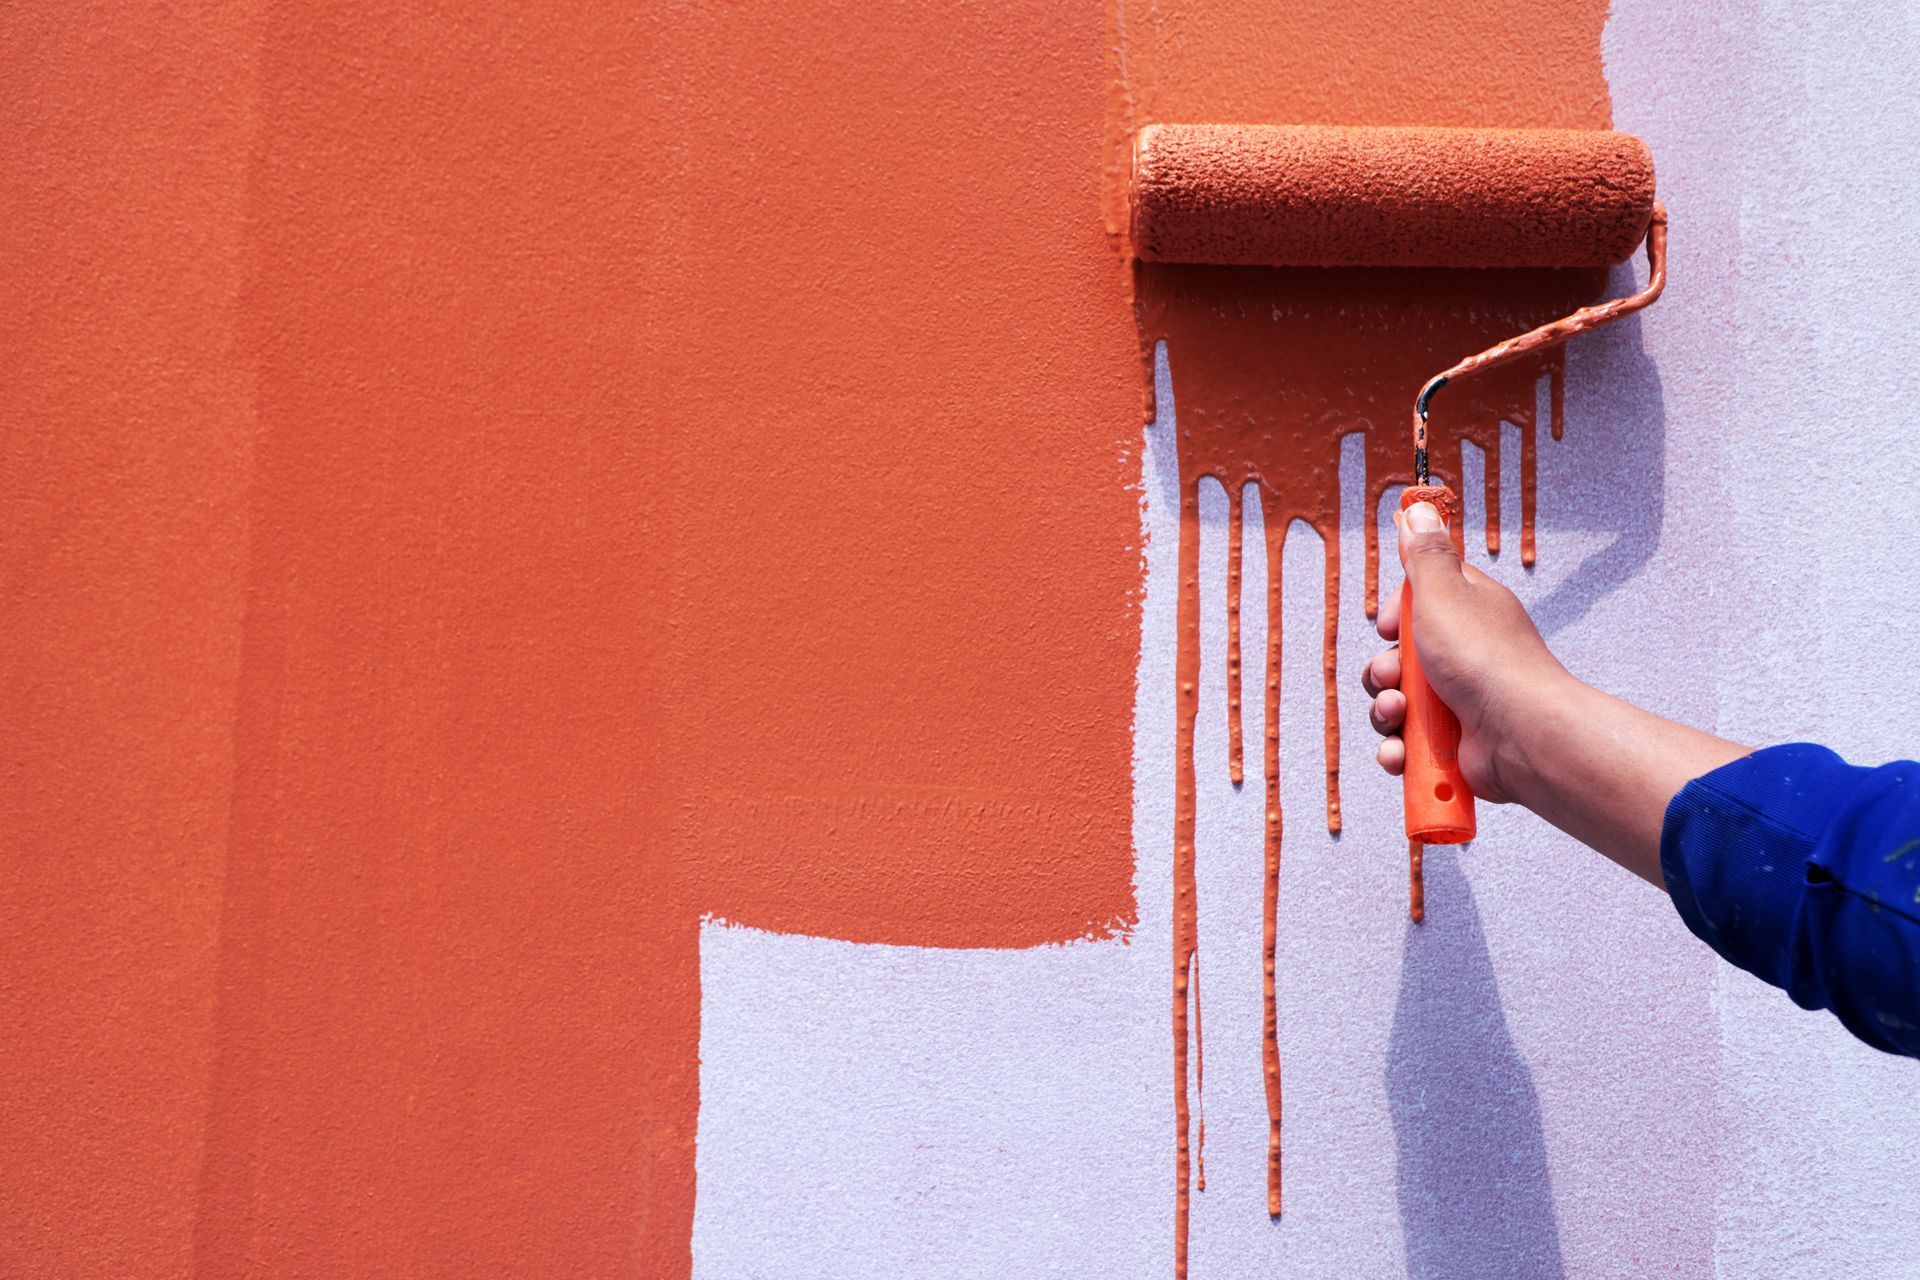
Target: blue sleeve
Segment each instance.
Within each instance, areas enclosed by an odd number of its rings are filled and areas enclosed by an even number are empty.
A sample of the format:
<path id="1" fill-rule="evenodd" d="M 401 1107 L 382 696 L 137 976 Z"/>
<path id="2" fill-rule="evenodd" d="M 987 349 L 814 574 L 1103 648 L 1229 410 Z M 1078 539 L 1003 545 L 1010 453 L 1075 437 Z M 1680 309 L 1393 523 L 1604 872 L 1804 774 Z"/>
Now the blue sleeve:
<path id="1" fill-rule="evenodd" d="M 1687 927 L 1729 961 L 1784 990 L 1804 1009 L 1830 1009 L 1860 1040 L 1891 1053 L 1920 1057 L 1920 764 L 1902 762 L 1871 768 L 1851 766 L 1823 746 L 1792 744 L 1762 750 L 1692 781 L 1670 801 L 1664 820 L 1660 857 L 1666 886 Z"/>

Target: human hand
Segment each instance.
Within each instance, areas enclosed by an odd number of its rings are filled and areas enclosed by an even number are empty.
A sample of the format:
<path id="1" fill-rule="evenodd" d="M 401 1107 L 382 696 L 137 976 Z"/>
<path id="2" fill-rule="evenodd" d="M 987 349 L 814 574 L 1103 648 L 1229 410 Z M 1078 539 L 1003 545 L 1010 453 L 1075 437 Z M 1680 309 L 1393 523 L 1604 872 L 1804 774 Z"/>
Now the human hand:
<path id="1" fill-rule="evenodd" d="M 1461 722 L 1459 766 L 1474 794 L 1496 804 L 1522 798 L 1516 792 L 1525 761 L 1518 730 L 1582 686 L 1554 659 L 1516 595 L 1484 573 L 1463 564 L 1437 507 L 1421 501 L 1396 514 L 1400 555 L 1418 612 L 1419 656 L 1430 686 Z M 1397 645 L 1378 653 L 1363 667 L 1362 684 L 1373 700 L 1369 720 L 1383 737 L 1376 758 L 1385 772 L 1397 776 L 1405 769 L 1405 748 L 1400 733 L 1407 702 L 1400 690 L 1400 654 Z M 1383 599 L 1376 624 L 1383 639 L 1398 640 L 1400 592 Z"/>

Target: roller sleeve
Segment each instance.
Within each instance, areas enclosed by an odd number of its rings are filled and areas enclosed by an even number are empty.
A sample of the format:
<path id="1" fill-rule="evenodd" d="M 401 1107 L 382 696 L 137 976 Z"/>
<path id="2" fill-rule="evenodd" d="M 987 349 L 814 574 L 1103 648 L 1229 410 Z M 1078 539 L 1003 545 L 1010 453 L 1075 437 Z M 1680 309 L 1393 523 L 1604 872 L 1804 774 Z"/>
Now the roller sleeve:
<path id="1" fill-rule="evenodd" d="M 1612 131 L 1179 124 L 1146 125 L 1134 138 L 1131 249 L 1141 260 L 1231 265 L 1425 267 L 1600 267 L 1624 261 L 1646 235 L 1654 201 L 1654 170 L 1649 150 L 1637 137 Z"/>

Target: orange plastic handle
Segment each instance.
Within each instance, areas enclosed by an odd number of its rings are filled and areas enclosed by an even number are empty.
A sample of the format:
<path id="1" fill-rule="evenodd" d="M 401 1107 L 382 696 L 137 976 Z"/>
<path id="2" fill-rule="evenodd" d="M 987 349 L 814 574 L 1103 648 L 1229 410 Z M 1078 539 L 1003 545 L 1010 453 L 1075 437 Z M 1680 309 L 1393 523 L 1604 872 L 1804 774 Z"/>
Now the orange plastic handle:
<path id="1" fill-rule="evenodd" d="M 1472 840 L 1477 832 L 1474 797 L 1458 767 L 1460 728 L 1456 715 L 1432 692 L 1418 658 L 1410 584 L 1403 584 L 1400 597 L 1399 645 L 1401 666 L 1401 689 L 1408 702 L 1402 732 L 1406 755 L 1403 783 L 1406 836 L 1428 844 L 1455 844 Z M 1437 496 L 1433 491 L 1410 488 L 1402 495 L 1402 510 L 1420 500 L 1434 501 Z M 1449 517 L 1456 508 L 1448 493 L 1439 505 Z"/>

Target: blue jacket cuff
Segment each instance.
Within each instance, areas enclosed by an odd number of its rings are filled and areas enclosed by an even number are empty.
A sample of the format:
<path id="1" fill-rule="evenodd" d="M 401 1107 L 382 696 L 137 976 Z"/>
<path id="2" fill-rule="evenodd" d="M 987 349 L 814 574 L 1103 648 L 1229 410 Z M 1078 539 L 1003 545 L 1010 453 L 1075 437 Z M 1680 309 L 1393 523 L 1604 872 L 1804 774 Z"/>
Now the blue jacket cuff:
<path id="1" fill-rule="evenodd" d="M 1732 963 L 1777 986 L 1791 987 L 1796 926 L 1807 885 L 1807 864 L 1816 842 L 1843 799 L 1872 770 L 1850 766 L 1829 749 L 1811 744 L 1790 744 L 1760 750 L 1690 782 L 1668 803 L 1661 841 L 1661 864 L 1666 887 L 1688 928 Z"/>

